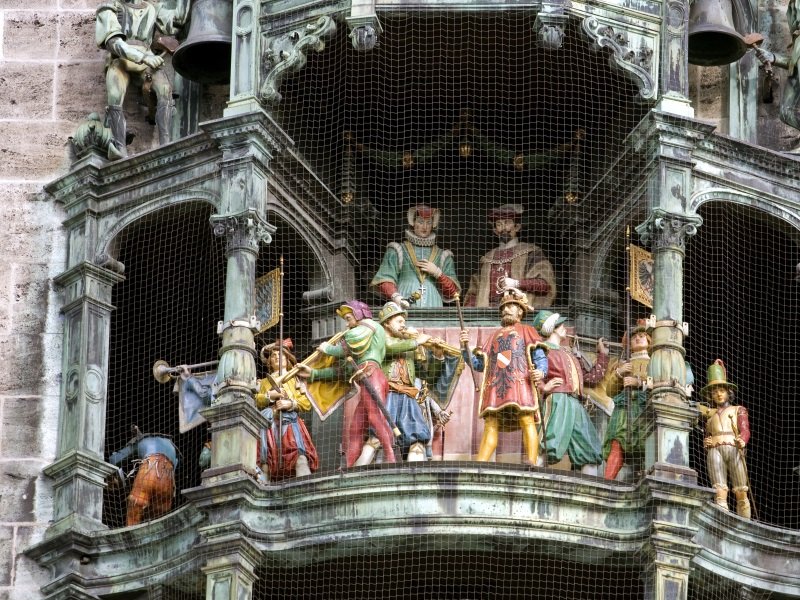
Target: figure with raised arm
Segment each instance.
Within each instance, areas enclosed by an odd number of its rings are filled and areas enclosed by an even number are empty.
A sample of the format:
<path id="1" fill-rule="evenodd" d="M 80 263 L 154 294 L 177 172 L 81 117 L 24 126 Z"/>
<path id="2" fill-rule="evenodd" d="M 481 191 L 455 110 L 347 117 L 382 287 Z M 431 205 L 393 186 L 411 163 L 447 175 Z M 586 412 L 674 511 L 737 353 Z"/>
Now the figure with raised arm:
<path id="1" fill-rule="evenodd" d="M 128 476 L 135 472 L 135 479 L 127 501 L 126 526 L 137 525 L 144 520 L 151 520 L 166 514 L 171 509 L 175 495 L 175 471 L 178 466 L 178 452 L 170 437 L 160 434 L 142 434 L 137 427 L 133 426 L 134 436 L 124 447 L 112 453 L 108 461 L 113 465 L 118 466 L 127 461 L 132 461 L 133 467 Z"/>
<path id="2" fill-rule="evenodd" d="M 552 266 L 539 246 L 531 243 L 520 242 L 518 237 L 522 227 L 521 219 L 524 212 L 523 206 L 518 204 L 507 204 L 489 211 L 489 220 L 500 244 L 481 258 L 479 273 L 472 276 L 465 300 L 465 306 L 489 307 L 498 305 L 506 288 L 516 288 L 526 293 L 529 307 L 546 308 L 551 307 L 556 295 L 556 284 Z"/>
<path id="3" fill-rule="evenodd" d="M 412 305 L 416 307 L 442 307 L 444 302 L 450 302 L 461 289 L 456 274 L 453 256 L 450 251 L 441 249 L 436 243 L 436 232 L 440 217 L 440 210 L 421 204 L 410 208 L 407 215 L 410 228 L 405 231 L 405 239 L 402 243 L 394 242 L 389 244 L 378 271 L 369 284 L 386 300 L 390 300 L 407 309 Z"/>
<path id="4" fill-rule="evenodd" d="M 299 376 L 311 383 L 315 381 L 348 378 L 357 386 L 357 403 L 348 432 L 343 432 L 343 443 L 347 467 L 369 464 L 366 456 L 362 456 L 362 450 L 370 429 L 378 440 L 383 451 L 383 462 L 392 463 L 396 461 L 394 451 L 394 426 L 385 405 L 388 392 L 388 383 L 382 367 L 386 354 L 386 331 L 373 317 L 368 305 L 358 300 L 348 300 L 337 309 L 337 314 L 346 322 L 347 330 L 335 344 L 325 342 L 318 347 L 320 353 L 338 359 L 338 366 L 319 369 L 313 369 L 304 364 L 298 365 L 300 369 Z"/>
<path id="5" fill-rule="evenodd" d="M 155 120 L 161 145 L 169 142 L 174 105 L 172 84 L 164 70 L 164 58 L 154 52 L 156 44 L 160 43 L 161 47 L 174 49 L 178 42 L 158 42 L 158 34 L 173 36 L 188 18 L 189 0 L 177 0 L 175 9 L 166 9 L 163 3 L 150 0 L 106 0 L 96 10 L 96 46 L 109 52 L 106 67 L 106 88 L 107 92 L 106 125 L 112 131 L 114 152 L 109 148 L 110 158 L 119 158 L 127 156 L 126 143 L 126 121 L 123 110 L 123 102 L 131 78 L 141 84 L 146 94 L 154 93 L 156 97 Z"/>
<path id="6" fill-rule="evenodd" d="M 387 302 L 379 313 L 379 319 L 386 332 L 386 358 L 383 369 L 388 381 L 389 390 L 386 403 L 387 410 L 401 434 L 398 441 L 402 455 L 410 462 L 429 460 L 433 418 L 445 424 L 450 416 L 441 411 L 430 394 L 443 395 L 447 400 L 460 371 L 458 354 L 445 355 L 443 341 L 418 332 L 406 325 L 407 311 L 395 302 Z M 364 464 L 371 462 L 381 442 L 372 434 L 363 447 L 362 454 L 356 464 Z"/>
<path id="7" fill-rule="evenodd" d="M 597 467 L 602 461 L 602 446 L 596 429 L 583 403 L 584 384 L 592 385 L 600 381 L 604 375 L 608 364 L 608 350 L 602 337 L 597 342 L 597 361 L 591 369 L 587 369 L 571 350 L 562 346 L 568 336 L 565 324 L 566 319 L 557 313 L 544 310 L 536 314 L 534 325 L 545 341 L 538 346 L 546 352 L 547 362 L 545 377 L 538 383 L 547 407 L 545 443 L 549 462 L 558 462 L 567 454 L 572 464 L 586 474 L 597 475 Z"/>
<path id="8" fill-rule="evenodd" d="M 261 430 L 259 436 L 259 453 L 258 462 L 262 473 L 268 473 L 270 480 L 274 481 L 294 476 L 306 476 L 317 470 L 319 464 L 317 451 L 305 423 L 298 415 L 298 411 L 311 411 L 311 403 L 306 393 L 304 383 L 295 377 L 282 382 L 275 390 L 267 377 L 259 381 L 259 390 L 255 397 L 257 406 L 269 424 L 269 428 Z M 266 345 L 261 349 L 260 356 L 262 363 L 268 367 L 274 381 L 288 370 L 296 365 L 296 359 L 292 352 L 293 344 L 291 338 L 285 338 L 282 352 L 277 342 Z M 276 415 L 280 416 L 281 454 L 279 458 L 277 441 L 278 429 Z"/>
<path id="9" fill-rule="evenodd" d="M 497 448 L 499 432 L 521 430 L 526 460 L 530 465 L 538 465 L 540 440 L 536 424 L 542 422 L 537 385 L 546 372 L 547 361 L 544 352 L 536 346 L 541 340 L 539 333 L 532 327 L 521 322 L 530 310 L 526 295 L 519 290 L 507 289 L 499 305 L 501 326 L 487 338 L 481 349 L 473 350 L 472 356 L 464 356 L 465 360 L 471 360 L 474 370 L 484 372 L 483 382 L 481 386 L 479 415 L 484 421 L 484 429 L 477 460 L 484 462 L 489 461 Z M 462 329 L 461 338 L 462 345 L 468 343 L 468 331 Z"/>
<path id="10" fill-rule="evenodd" d="M 726 370 L 722 360 L 718 359 L 707 369 L 707 384 L 701 391 L 701 397 L 714 403 L 711 407 L 697 403 L 697 408 L 706 420 L 704 444 L 707 454 L 707 464 L 708 474 L 716 494 L 715 503 L 724 510 L 728 511 L 729 479 L 733 486 L 737 514 L 747 519 L 751 518 L 751 504 L 748 497 L 749 481 L 744 453 L 750 438 L 750 430 L 748 413 L 745 407 L 733 404 L 734 395 L 738 388 L 735 384 L 728 382 Z"/>

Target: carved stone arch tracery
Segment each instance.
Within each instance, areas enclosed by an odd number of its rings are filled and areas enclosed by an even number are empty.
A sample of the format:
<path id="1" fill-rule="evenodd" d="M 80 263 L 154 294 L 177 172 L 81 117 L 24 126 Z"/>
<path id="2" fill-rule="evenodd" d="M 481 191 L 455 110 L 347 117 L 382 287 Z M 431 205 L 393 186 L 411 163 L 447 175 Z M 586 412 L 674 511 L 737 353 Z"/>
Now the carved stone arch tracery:
<path id="1" fill-rule="evenodd" d="M 786 223 L 791 227 L 794 239 L 800 243 L 800 211 L 776 198 L 765 198 L 759 195 L 729 188 L 715 187 L 696 192 L 691 198 L 688 207 L 693 214 L 697 214 L 702 206 L 710 202 L 717 201 L 727 202 L 754 209 L 774 217 L 781 221 Z"/>
<path id="2" fill-rule="evenodd" d="M 103 264 L 110 259 L 115 262 L 118 257 L 117 253 L 116 242 L 120 233 L 133 224 L 162 210 L 183 204 L 194 203 L 200 203 L 209 204 L 215 208 L 219 206 L 220 198 L 216 194 L 203 190 L 189 190 L 181 192 L 174 193 L 137 205 L 121 214 L 117 213 L 111 213 L 102 219 L 100 226 L 102 231 L 104 220 L 113 223 L 98 238 L 93 261 L 97 264 Z"/>

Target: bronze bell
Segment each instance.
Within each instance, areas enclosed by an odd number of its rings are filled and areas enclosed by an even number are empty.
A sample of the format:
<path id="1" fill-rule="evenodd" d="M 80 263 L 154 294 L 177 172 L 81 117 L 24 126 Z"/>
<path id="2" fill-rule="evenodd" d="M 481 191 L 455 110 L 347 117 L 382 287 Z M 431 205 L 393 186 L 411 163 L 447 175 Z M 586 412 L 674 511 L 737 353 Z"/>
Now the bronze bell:
<path id="1" fill-rule="evenodd" d="M 173 68 L 185 78 L 203 83 L 227 83 L 230 79 L 230 73 L 232 17 L 232 0 L 194 0 L 192 8 L 188 35 L 173 54 Z"/>
<path id="2" fill-rule="evenodd" d="M 740 59 L 748 49 L 743 36 L 734 29 L 733 24 L 732 6 L 730 0 L 694 0 L 691 5 L 688 29 L 688 63 L 704 66 L 717 66 L 729 64 Z"/>

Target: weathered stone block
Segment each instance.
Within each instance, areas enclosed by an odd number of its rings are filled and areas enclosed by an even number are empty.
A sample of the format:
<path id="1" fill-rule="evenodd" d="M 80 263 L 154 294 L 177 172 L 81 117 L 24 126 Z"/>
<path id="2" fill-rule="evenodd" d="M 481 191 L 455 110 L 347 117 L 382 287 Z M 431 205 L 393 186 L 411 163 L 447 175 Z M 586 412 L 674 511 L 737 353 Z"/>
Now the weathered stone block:
<path id="1" fill-rule="evenodd" d="M 13 562 L 13 540 L 14 532 L 13 527 L 4 526 L 0 526 L 0 585 L 10 585 Z M 2 502 L 5 503 L 5 497 Z"/>
<path id="2" fill-rule="evenodd" d="M 43 407 L 41 397 L 27 397 L 19 398 L 7 397 L 3 403 L 3 410 L 0 425 L 3 434 L 0 443 L 0 454 L 4 459 L 13 458 L 28 458 L 39 457 L 41 453 L 40 434 Z M 30 496 L 31 504 L 34 498 Z"/>
<path id="3" fill-rule="evenodd" d="M 37 593 L 36 585 L 42 586 L 50 581 L 49 573 L 30 559 L 25 556 L 22 552 L 43 540 L 46 528 L 44 525 L 39 527 L 33 526 L 23 526 L 17 527 L 15 541 L 16 551 L 17 555 L 15 559 L 15 582 L 16 586 L 25 585 L 31 585 Z"/>
<path id="4" fill-rule="evenodd" d="M 0 465 L 0 496 L 4 499 L 0 503 L 0 523 L 32 523 L 36 521 L 35 510 L 36 490 L 43 466 L 42 462 L 34 460 L 1 460 Z"/>
<path id="5" fill-rule="evenodd" d="M 86 62 L 66 63 L 57 64 L 56 101 L 57 118 L 74 122 L 73 128 L 77 129 L 78 125 L 92 112 L 96 112 L 102 119 L 106 103 L 105 84 L 105 78 L 102 60 Z"/>
<path id="6" fill-rule="evenodd" d="M 95 58 L 101 61 L 105 60 L 106 52 L 97 47 L 95 40 L 95 13 L 93 9 L 85 12 L 66 12 L 58 16 L 60 24 L 57 55 L 59 59 L 74 59 L 87 60 Z"/>
<path id="7" fill-rule="evenodd" d="M 0 9 L 20 9 L 33 10 L 52 9 L 55 3 L 51 0 L 0 0 Z"/>
<path id="8" fill-rule="evenodd" d="M 39 335 L 21 335 L 15 333 L 0 336 L 0 364 L 4 364 L 4 375 L 0 380 L 0 393 L 23 395 L 38 395 L 42 376 L 42 343 Z"/>
<path id="9" fill-rule="evenodd" d="M 0 76 L 0 119 L 38 119 L 49 118 L 52 113 L 53 89 L 53 65 L 48 63 L 10 62 L 4 62 L 2 72 Z"/>
<path id="10" fill-rule="evenodd" d="M 87 9 L 93 11 L 98 7 L 99 2 L 92 0 L 61 0 L 60 5 L 62 9 L 68 9 L 72 10 Z"/>
<path id="11" fill-rule="evenodd" d="M 8 121 L 0 123 L 0 179 L 31 180 L 47 181 L 55 178 L 66 172 L 70 164 L 67 142 L 67 138 L 73 134 L 77 124 L 67 121 L 51 121 L 25 122 Z"/>
<path id="12" fill-rule="evenodd" d="M 53 59 L 56 55 L 58 30 L 58 22 L 57 13 L 41 11 L 26 10 L 22 11 L 9 11 L 4 14 L 3 47 L 3 55 L 5 59 Z M 0 8 L 3 8 L 3 0 L 0 0 Z M 19 88 L 24 90 L 24 85 Z"/>
<path id="13" fill-rule="evenodd" d="M 49 270 L 47 264 L 28 264 L 23 263 L 14 265 L 13 270 L 14 276 L 13 289 L 12 320 L 15 333 L 39 334 L 44 330 L 47 316 L 47 305 L 49 289 Z M 48 253 L 42 255 L 42 259 L 46 259 Z"/>

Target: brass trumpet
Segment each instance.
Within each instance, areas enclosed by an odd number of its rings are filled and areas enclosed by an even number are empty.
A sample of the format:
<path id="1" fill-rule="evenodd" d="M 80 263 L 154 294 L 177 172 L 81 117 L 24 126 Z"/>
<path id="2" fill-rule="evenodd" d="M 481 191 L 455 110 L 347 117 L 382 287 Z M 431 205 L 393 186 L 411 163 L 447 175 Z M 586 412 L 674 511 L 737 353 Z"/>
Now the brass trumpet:
<path id="1" fill-rule="evenodd" d="M 431 349 L 436 348 L 440 349 L 446 354 L 450 356 L 461 356 L 461 348 L 457 346 L 451 345 L 437 338 L 432 338 L 421 346 Z M 409 328 L 401 332 L 401 337 L 405 337 L 409 339 L 416 339 L 421 333 L 415 329 L 411 329 Z"/>
<path id="2" fill-rule="evenodd" d="M 168 382 L 172 379 L 178 377 L 180 372 L 180 367 L 171 367 L 165 360 L 157 360 L 154 364 L 152 370 L 153 375 L 156 381 L 163 384 Z M 185 366 L 190 370 L 214 366 L 218 364 L 218 360 L 211 361 L 190 365 Z"/>

